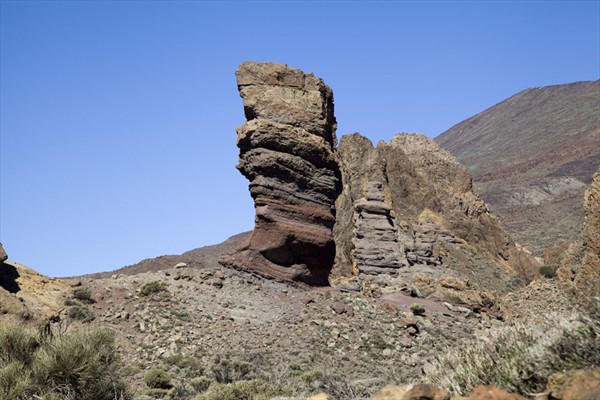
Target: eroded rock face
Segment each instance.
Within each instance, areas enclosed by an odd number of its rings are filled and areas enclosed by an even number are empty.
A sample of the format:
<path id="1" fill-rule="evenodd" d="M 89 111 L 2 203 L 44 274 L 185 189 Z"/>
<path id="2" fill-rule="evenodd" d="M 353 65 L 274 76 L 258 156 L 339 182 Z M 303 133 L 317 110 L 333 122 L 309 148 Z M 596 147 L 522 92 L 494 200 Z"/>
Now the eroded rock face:
<path id="1" fill-rule="evenodd" d="M 281 279 L 299 281 L 316 285 L 326 284 L 335 256 L 335 245 L 332 232 L 335 221 L 335 201 L 341 189 L 339 168 L 334 153 L 336 122 L 333 113 L 333 92 L 320 78 L 281 64 L 248 62 L 241 64 L 236 73 L 239 91 L 243 101 L 247 122 L 237 129 L 240 154 L 238 169 L 250 182 L 250 191 L 256 208 L 255 229 L 247 242 L 236 252 L 220 259 L 222 264 Z"/>
<path id="2" fill-rule="evenodd" d="M 451 274 L 470 280 L 481 287 L 504 291 L 519 280 L 524 283 L 534 277 L 539 267 L 534 258 L 519 248 L 490 213 L 482 200 L 473 193 L 470 175 L 451 155 L 423 135 L 405 134 L 396 135 L 389 144 L 380 141 L 375 148 L 367 138 L 356 133 L 342 137 L 337 152 L 343 176 L 344 189 L 336 204 L 337 219 L 334 231 L 337 249 L 334 279 L 366 274 L 387 274 L 397 276 L 406 282 L 414 272 L 424 272 L 438 278 Z"/>
<path id="3" fill-rule="evenodd" d="M 360 274 L 376 275 L 382 273 L 395 274 L 396 270 L 401 267 L 404 253 L 398 238 L 394 215 L 391 209 L 384 201 L 383 186 L 381 182 L 374 181 L 367 183 L 366 196 L 355 202 L 354 227 L 354 236 L 352 240 L 354 245 L 353 256 Z"/>
<path id="4" fill-rule="evenodd" d="M 559 280 L 573 289 L 576 296 L 581 302 L 586 302 L 595 296 L 600 296 L 600 168 L 595 173 L 591 184 L 585 192 L 583 202 L 585 216 L 582 239 L 572 243 L 564 253 L 557 274 Z"/>
<path id="5" fill-rule="evenodd" d="M 0 244 L 0 262 L 3 262 L 7 260 L 8 258 L 7 254 L 4 249 L 1 243 Z"/>

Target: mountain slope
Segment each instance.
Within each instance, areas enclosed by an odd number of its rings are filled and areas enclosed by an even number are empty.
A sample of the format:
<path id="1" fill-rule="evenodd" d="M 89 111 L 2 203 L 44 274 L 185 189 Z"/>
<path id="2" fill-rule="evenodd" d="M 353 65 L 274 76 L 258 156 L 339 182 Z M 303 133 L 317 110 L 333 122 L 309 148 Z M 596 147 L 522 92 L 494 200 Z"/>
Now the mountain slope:
<path id="1" fill-rule="evenodd" d="M 437 137 L 435 141 L 451 153 L 468 168 L 473 177 L 475 189 L 499 216 L 513 237 L 538 255 L 560 240 L 569 241 L 580 235 L 583 219 L 582 196 L 600 162 L 600 81 L 594 81 L 551 86 L 524 90 L 475 116 L 456 125 Z"/>

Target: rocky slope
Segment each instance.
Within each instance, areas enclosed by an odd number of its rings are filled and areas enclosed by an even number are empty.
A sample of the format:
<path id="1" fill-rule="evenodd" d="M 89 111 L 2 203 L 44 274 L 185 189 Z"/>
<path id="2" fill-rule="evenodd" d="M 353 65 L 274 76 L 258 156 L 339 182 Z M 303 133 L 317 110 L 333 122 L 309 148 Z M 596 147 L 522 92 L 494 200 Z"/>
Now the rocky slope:
<path id="1" fill-rule="evenodd" d="M 342 137 L 337 152 L 343 176 L 344 190 L 336 202 L 337 219 L 334 231 L 337 248 L 336 264 L 332 277 L 334 281 L 358 278 L 358 284 L 376 282 L 382 287 L 424 280 L 415 276 L 424 276 L 431 280 L 447 277 L 457 277 L 475 287 L 504 292 L 530 280 L 537 274 L 537 262 L 516 245 L 495 218 L 488 212 L 486 204 L 472 191 L 471 179 L 465 168 L 432 141 L 421 135 L 398 134 L 387 144 L 381 141 L 375 148 L 368 139 L 356 133 Z"/>
<path id="2" fill-rule="evenodd" d="M 436 142 L 451 153 L 468 168 L 473 177 L 475 190 L 490 206 L 492 211 L 497 214 L 516 241 L 525 245 L 536 255 L 540 255 L 558 241 L 570 242 L 579 236 L 583 219 L 582 196 L 600 162 L 600 81 L 594 81 L 527 89 L 467 120 L 456 125 L 436 138 Z"/>
<path id="3" fill-rule="evenodd" d="M 250 182 L 250 191 L 256 208 L 255 227 L 249 239 L 240 250 L 221 259 L 224 265 L 242 269 L 248 269 L 274 277 L 318 285 L 326 285 L 336 252 L 332 232 L 335 219 L 334 203 L 340 191 L 340 173 L 334 155 L 336 122 L 333 113 L 333 93 L 320 78 L 281 64 L 248 62 L 241 64 L 236 73 L 240 94 L 243 99 L 247 122 L 237 129 L 238 135 L 237 143 L 240 150 L 240 162 L 237 168 Z"/>
<path id="4" fill-rule="evenodd" d="M 51 321 L 57 321 L 57 317 L 64 308 L 63 302 L 70 287 L 68 280 L 47 277 L 38 273 L 32 269 L 21 264 L 7 260 L 8 256 L 0 243 L 0 322 L 29 321 L 39 324 Z"/>

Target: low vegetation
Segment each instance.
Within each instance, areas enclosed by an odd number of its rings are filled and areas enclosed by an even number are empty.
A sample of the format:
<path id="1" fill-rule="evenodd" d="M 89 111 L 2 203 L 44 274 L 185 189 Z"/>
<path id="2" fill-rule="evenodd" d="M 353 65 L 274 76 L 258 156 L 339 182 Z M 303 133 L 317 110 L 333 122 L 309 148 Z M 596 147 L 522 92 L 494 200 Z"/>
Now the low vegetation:
<path id="1" fill-rule="evenodd" d="M 166 282 L 156 280 L 158 281 L 152 281 L 144 284 L 140 290 L 140 296 L 147 297 L 154 297 L 163 298 L 168 296 L 168 291 Z"/>
<path id="2" fill-rule="evenodd" d="M 457 353 L 450 352 L 426 367 L 427 378 L 433 383 L 458 395 L 465 395 L 478 385 L 496 385 L 509 391 L 524 394 L 541 392 L 546 387 L 548 375 L 558 371 L 580 369 L 600 366 L 600 305 L 598 301 L 585 311 L 575 311 L 573 315 L 548 315 L 544 323 L 534 325 L 523 323 L 513 326 L 508 326 L 491 332 L 489 337 L 481 338 L 477 341 L 461 344 L 463 350 Z"/>
<path id="3" fill-rule="evenodd" d="M 0 327 L 0 398 L 7 400 L 41 399 L 46 400 L 126 400 L 130 399 L 125 382 L 119 376 L 120 363 L 116 351 L 113 332 L 101 329 L 89 329 L 71 333 L 59 332 L 42 333 L 19 325 L 7 325 Z"/>

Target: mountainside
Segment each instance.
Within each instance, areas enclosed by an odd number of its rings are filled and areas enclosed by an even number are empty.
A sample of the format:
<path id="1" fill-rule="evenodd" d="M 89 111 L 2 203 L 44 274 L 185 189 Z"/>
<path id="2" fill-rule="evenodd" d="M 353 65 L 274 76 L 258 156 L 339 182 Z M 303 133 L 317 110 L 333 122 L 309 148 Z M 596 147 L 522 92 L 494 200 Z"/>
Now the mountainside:
<path id="1" fill-rule="evenodd" d="M 593 174 L 600 164 L 600 81 L 551 86 L 524 90 L 475 116 L 456 125 L 437 137 L 435 141 L 455 156 L 469 171 L 473 177 L 475 191 L 490 205 L 492 211 L 497 214 L 516 241 L 526 246 L 538 256 L 558 241 L 569 242 L 580 236 L 583 217 L 582 195 L 585 189 L 591 182 Z"/>

